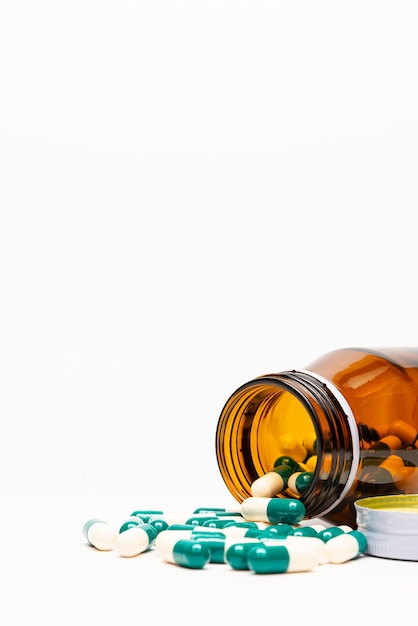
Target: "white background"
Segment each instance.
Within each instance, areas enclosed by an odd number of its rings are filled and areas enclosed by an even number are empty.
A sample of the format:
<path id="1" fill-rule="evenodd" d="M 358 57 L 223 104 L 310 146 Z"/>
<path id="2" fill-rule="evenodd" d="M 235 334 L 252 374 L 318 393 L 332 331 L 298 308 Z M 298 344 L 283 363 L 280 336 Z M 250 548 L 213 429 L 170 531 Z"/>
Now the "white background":
<path id="1" fill-rule="evenodd" d="M 369 556 L 341 567 L 283 577 L 256 577 L 213 566 L 198 574 L 159 563 L 152 553 L 130 561 L 88 550 L 80 534 L 83 523 L 91 517 L 105 517 L 117 525 L 134 509 L 152 506 L 190 510 L 204 504 L 235 506 L 218 473 L 214 445 L 216 423 L 224 402 L 237 386 L 259 374 L 306 365 L 330 349 L 349 346 L 417 346 L 417 298 L 416 227 L 418 144 L 418 7 L 415 1 L 188 1 L 0 0 L 0 470 L 3 552 L 0 562 L 3 624 L 156 624 L 207 624 L 226 618 L 247 624 L 283 621 L 299 610 L 302 587 L 310 624 L 328 614 L 322 595 L 328 592 L 352 612 L 375 619 L 376 608 L 395 587 L 400 601 L 412 593 L 417 564 L 382 561 Z M 395 615 L 411 616 L 409 606 L 393 608 Z"/>

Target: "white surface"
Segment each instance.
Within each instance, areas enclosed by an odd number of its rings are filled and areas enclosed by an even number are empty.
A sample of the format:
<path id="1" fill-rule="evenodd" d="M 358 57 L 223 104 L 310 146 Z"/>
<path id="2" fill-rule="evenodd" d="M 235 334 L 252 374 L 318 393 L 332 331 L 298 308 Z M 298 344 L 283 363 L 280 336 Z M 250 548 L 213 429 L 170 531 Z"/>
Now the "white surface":
<path id="1" fill-rule="evenodd" d="M 150 553 L 129 561 L 89 550 L 81 538 L 82 525 L 91 517 L 123 518 L 141 505 L 187 509 L 204 504 L 222 504 L 229 497 L 217 470 L 214 448 L 215 424 L 224 402 L 237 386 L 258 374 L 304 366 L 328 350 L 348 346 L 417 345 L 416 230 L 418 143 L 416 2 L 164 1 L 3 1 L 0 6 L 0 375 L 2 536 L 0 620 L 8 625 L 173 624 L 211 623 L 227 617 L 241 624 L 262 623 L 300 609 L 301 597 L 312 625 L 329 615 L 328 598 L 336 598 L 351 616 L 410 618 L 417 564 L 368 558 L 315 572 L 266 579 L 212 567 L 198 574 L 157 563 Z"/>

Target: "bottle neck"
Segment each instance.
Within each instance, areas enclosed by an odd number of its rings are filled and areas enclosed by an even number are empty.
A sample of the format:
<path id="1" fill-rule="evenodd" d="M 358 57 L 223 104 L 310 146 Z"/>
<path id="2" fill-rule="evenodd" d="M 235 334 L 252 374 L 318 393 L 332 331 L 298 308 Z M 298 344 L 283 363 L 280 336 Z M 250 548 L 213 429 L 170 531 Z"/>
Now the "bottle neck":
<path id="1" fill-rule="evenodd" d="M 320 517 L 336 513 L 345 506 L 345 501 L 355 483 L 360 461 L 360 448 L 358 428 L 351 407 L 340 391 L 328 380 L 313 372 L 305 370 L 291 370 L 268 376 L 296 396 L 305 407 L 311 419 L 317 436 L 316 441 L 317 462 L 311 487 L 302 497 L 309 517 Z"/>

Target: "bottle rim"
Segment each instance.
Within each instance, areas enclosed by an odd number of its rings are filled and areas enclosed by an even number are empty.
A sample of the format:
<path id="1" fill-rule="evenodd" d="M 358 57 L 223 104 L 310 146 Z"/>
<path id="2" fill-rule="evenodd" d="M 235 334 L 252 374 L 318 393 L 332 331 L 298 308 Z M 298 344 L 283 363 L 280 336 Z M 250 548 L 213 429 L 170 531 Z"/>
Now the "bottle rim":
<path id="1" fill-rule="evenodd" d="M 329 514 L 342 503 L 350 491 L 356 480 L 360 464 L 360 439 L 357 424 L 352 410 L 347 400 L 337 387 L 327 379 L 314 372 L 307 370 L 298 370 L 302 373 L 314 378 L 327 388 L 331 392 L 332 396 L 336 399 L 345 415 L 349 429 L 352 443 L 352 453 L 351 466 L 347 477 L 345 486 L 335 501 L 326 509 L 321 512 L 322 516 Z"/>

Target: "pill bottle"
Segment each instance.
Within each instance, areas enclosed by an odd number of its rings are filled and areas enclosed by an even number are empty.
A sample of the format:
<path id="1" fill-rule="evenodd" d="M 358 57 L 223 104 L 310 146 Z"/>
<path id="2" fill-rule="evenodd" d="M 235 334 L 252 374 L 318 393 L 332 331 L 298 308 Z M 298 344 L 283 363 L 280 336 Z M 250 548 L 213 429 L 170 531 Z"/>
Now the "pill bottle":
<path id="1" fill-rule="evenodd" d="M 278 472 L 277 464 L 294 462 L 291 474 L 308 476 L 309 480 L 302 490 L 285 472 L 281 492 L 267 497 L 298 498 L 305 504 L 307 518 L 320 517 L 335 523 L 356 525 L 355 500 L 377 495 L 418 493 L 418 348 L 345 348 L 327 353 L 304 368 L 259 376 L 239 387 L 229 398 L 222 409 L 216 429 L 216 452 L 219 469 L 227 487 L 238 503 L 253 495 L 252 484 L 270 471 Z"/>

